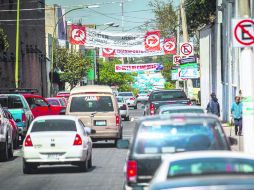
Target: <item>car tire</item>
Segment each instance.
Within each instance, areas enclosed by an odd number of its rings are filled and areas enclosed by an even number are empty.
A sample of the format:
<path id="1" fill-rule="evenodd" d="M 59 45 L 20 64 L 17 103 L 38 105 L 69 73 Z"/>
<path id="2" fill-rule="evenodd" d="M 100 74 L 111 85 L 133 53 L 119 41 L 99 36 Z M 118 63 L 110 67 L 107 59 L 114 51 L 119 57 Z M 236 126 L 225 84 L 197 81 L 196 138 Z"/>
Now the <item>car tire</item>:
<path id="1" fill-rule="evenodd" d="M 23 174 L 30 174 L 34 173 L 37 168 L 37 166 L 36 165 L 32 163 L 27 163 L 24 159 L 23 161 Z"/>
<path id="2" fill-rule="evenodd" d="M 124 119 L 124 121 L 129 121 L 130 120 L 129 116 L 125 116 Z"/>
<path id="3" fill-rule="evenodd" d="M 91 155 L 88 161 L 88 168 L 92 168 L 93 164 L 92 166 L 92 152 Z"/>
<path id="4" fill-rule="evenodd" d="M 80 168 L 82 172 L 87 172 L 88 170 L 88 160 L 86 160 L 80 164 Z"/>
<path id="5" fill-rule="evenodd" d="M 13 141 L 11 141 L 11 145 L 10 143 L 8 149 L 8 154 L 9 158 L 12 158 L 13 156 L 14 149 L 13 145 Z"/>
<path id="6" fill-rule="evenodd" d="M 1 145 L 3 147 L 0 147 L 1 150 L 0 155 L 0 161 L 7 161 L 9 159 L 8 148 L 8 142 L 7 141 L 5 142 Z"/>
<path id="7" fill-rule="evenodd" d="M 137 109 L 137 105 L 133 107 L 135 108 L 133 109 Z"/>

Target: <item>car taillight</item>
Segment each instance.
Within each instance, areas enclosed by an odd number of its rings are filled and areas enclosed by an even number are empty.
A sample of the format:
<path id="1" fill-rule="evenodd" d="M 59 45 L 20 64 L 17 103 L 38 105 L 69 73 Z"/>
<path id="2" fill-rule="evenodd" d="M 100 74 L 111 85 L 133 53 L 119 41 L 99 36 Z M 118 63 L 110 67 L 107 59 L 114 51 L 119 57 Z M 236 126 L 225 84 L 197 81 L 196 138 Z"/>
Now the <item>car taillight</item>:
<path id="1" fill-rule="evenodd" d="M 82 140 L 79 134 L 76 134 L 75 139 L 73 145 L 82 145 Z"/>
<path id="2" fill-rule="evenodd" d="M 26 117 L 25 113 L 22 113 L 22 122 L 26 122 Z"/>
<path id="3" fill-rule="evenodd" d="M 127 162 L 127 169 L 126 176 L 127 174 L 126 178 L 127 176 L 127 181 L 130 181 L 135 182 L 137 177 L 137 162 L 134 160 L 130 160 L 128 161 Z"/>
<path id="4" fill-rule="evenodd" d="M 150 104 L 150 115 L 154 115 L 155 111 L 155 109 L 154 104 Z"/>
<path id="5" fill-rule="evenodd" d="M 119 115 L 116 115 L 116 126 L 120 126 L 120 122 L 121 118 Z"/>
<path id="6" fill-rule="evenodd" d="M 131 98 L 129 99 L 131 100 L 135 100 L 135 98 L 133 97 Z"/>
<path id="7" fill-rule="evenodd" d="M 33 145 L 30 135 L 27 135 L 25 139 L 25 147 L 29 147 L 33 146 Z"/>
<path id="8" fill-rule="evenodd" d="M 147 94 L 148 98 L 150 95 L 151 94 Z"/>
<path id="9" fill-rule="evenodd" d="M 192 104 L 192 102 L 190 101 L 186 104 L 191 106 Z"/>

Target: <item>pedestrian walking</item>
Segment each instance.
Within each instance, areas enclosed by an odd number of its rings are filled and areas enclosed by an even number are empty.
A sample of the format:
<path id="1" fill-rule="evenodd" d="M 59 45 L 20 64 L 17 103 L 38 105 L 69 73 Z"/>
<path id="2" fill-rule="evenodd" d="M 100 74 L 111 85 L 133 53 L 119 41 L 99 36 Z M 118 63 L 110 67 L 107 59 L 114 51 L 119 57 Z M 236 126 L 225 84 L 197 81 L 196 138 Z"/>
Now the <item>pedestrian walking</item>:
<path id="1" fill-rule="evenodd" d="M 208 104 L 206 109 L 208 113 L 211 113 L 217 115 L 219 118 L 220 116 L 220 106 L 218 102 L 218 100 L 215 93 L 212 93 L 211 96 L 211 98 Z"/>
<path id="2" fill-rule="evenodd" d="M 235 135 L 237 135 L 241 136 L 242 134 L 242 104 L 240 96 L 236 96 L 235 98 L 235 102 L 233 102 L 231 109 L 231 114 L 234 120 L 235 131 Z"/>

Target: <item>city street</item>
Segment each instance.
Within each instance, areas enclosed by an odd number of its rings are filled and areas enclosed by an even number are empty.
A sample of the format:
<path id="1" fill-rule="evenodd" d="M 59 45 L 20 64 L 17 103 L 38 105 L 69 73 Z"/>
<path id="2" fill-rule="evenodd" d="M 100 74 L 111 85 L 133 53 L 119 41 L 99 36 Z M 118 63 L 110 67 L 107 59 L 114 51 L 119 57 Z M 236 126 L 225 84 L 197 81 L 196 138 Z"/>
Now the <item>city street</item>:
<path id="1" fill-rule="evenodd" d="M 127 150 L 121 150 L 114 148 L 112 143 L 96 142 L 98 143 L 94 143 L 93 154 L 93 168 L 86 173 L 81 173 L 77 167 L 69 166 L 60 167 L 52 166 L 45 168 L 40 168 L 36 174 L 26 175 L 22 174 L 22 164 L 21 153 L 20 151 L 16 151 L 14 159 L 7 162 L 0 162 L 0 179 L 1 189 L 8 190 L 47 190 L 51 189 L 58 190 L 68 190 L 72 189 L 79 190 L 121 190 L 123 183 L 123 169 L 126 156 Z M 124 138 L 130 138 L 134 125 L 136 119 L 142 115 L 142 109 L 132 110 L 132 107 L 130 115 L 133 121 L 123 121 L 124 127 Z"/>

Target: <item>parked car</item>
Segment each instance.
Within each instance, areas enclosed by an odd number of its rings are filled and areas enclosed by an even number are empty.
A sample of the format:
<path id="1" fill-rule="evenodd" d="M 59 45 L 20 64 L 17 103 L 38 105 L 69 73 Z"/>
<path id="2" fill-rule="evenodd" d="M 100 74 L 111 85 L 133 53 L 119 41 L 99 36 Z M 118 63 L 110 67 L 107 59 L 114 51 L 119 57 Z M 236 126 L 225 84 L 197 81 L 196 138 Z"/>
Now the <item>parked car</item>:
<path id="1" fill-rule="evenodd" d="M 89 136 L 91 132 L 91 128 L 85 127 L 81 120 L 76 117 L 70 116 L 43 116 L 35 119 L 32 123 L 28 131 L 23 144 L 23 173 L 27 174 L 31 173 L 35 171 L 39 165 L 58 164 L 69 164 L 78 165 L 83 171 L 87 171 L 88 169 L 92 167 L 92 142 Z"/>
<path id="2" fill-rule="evenodd" d="M 175 115 L 160 115 L 152 117 L 145 117 L 137 122 L 133 136 L 124 170 L 125 176 L 125 189 L 135 189 L 147 187 L 155 172 L 161 163 L 161 156 L 167 154 L 171 154 L 188 151 L 215 150 L 231 150 L 230 144 L 236 144 L 236 139 L 230 138 L 232 137 L 227 138 L 224 132 L 220 122 L 217 118 L 212 115 L 202 114 L 179 114 Z M 123 140 L 118 142 L 118 148 L 124 148 L 128 147 L 128 140 Z"/>
<path id="3" fill-rule="evenodd" d="M 175 107 L 174 103 L 172 107 L 172 105 L 165 105 L 161 106 L 157 109 L 156 114 L 162 115 L 166 114 L 181 113 L 205 113 L 204 109 L 202 107 L 198 106 L 187 106 L 180 104 L 176 105 Z"/>
<path id="4" fill-rule="evenodd" d="M 65 107 L 61 106 L 52 106 L 48 103 L 46 99 L 39 95 L 33 94 L 23 94 L 23 95 L 28 103 L 31 110 L 35 118 L 39 116 L 52 115 L 64 115 L 65 113 Z"/>
<path id="5" fill-rule="evenodd" d="M 156 111 L 160 106 L 168 104 L 181 104 L 190 105 L 192 104 L 190 100 L 187 97 L 184 91 L 182 90 L 175 89 L 171 90 L 156 90 L 152 92 L 151 93 L 149 97 L 148 101 L 144 109 L 144 115 L 153 115 L 157 112 Z"/>
<path id="6" fill-rule="evenodd" d="M 119 97 L 123 97 L 129 107 L 134 107 L 132 108 L 137 109 L 137 100 L 133 93 L 134 92 L 119 92 L 118 95 Z"/>
<path id="7" fill-rule="evenodd" d="M 49 98 L 46 98 L 46 99 L 51 106 L 59 106 L 65 108 L 67 105 L 64 98 L 60 98 L 59 96 L 59 98 L 53 97 Z"/>
<path id="8" fill-rule="evenodd" d="M 121 117 L 124 118 L 125 121 L 129 121 L 130 119 L 129 114 L 129 110 L 128 106 L 125 101 L 123 97 L 116 97 L 117 99 L 118 105 L 120 112 Z"/>
<path id="9" fill-rule="evenodd" d="M 137 96 L 137 101 L 140 102 L 147 102 L 149 98 L 150 94 L 148 91 L 140 91 Z"/>
<path id="10" fill-rule="evenodd" d="M 0 161 L 6 161 L 10 158 L 13 157 L 13 146 L 12 127 L 2 107 L 0 105 Z"/>
<path id="11" fill-rule="evenodd" d="M 114 140 L 115 146 L 118 139 L 122 139 L 122 129 L 123 127 L 120 114 L 118 108 L 117 100 L 116 99 L 111 88 L 109 86 L 93 85 L 88 85 L 86 86 L 76 87 L 72 90 L 66 110 L 66 115 L 71 115 L 78 116 L 83 122 L 86 126 L 92 129 L 96 130 L 96 134 L 91 135 L 92 141 L 107 140 Z"/>
<path id="12" fill-rule="evenodd" d="M 239 182 L 235 182 L 229 180 L 233 174 L 241 179 L 241 175 L 246 175 L 250 174 L 253 175 L 254 171 L 254 157 L 252 156 L 241 153 L 225 151 L 201 151 L 196 152 L 186 153 L 181 153 L 173 155 L 167 155 L 163 157 L 163 161 L 153 178 L 150 185 L 150 190 L 175 189 L 187 188 L 188 187 L 194 189 L 201 187 L 205 189 L 232 189 L 229 187 L 233 187 L 238 190 L 237 185 L 250 185 L 250 183 L 245 184 L 237 179 L 235 180 Z M 254 186 L 253 181 L 251 184 L 253 190 Z M 209 180 L 204 180 L 204 177 L 209 178 Z M 223 178 L 217 178 L 218 175 Z M 226 176 L 230 176 L 227 180 Z"/>
<path id="13" fill-rule="evenodd" d="M 0 105 L 3 107 L 8 109 L 15 121 L 19 129 L 19 135 L 21 139 L 21 141 L 24 137 L 30 124 L 34 118 L 33 114 L 24 96 L 20 94 L 0 94 Z"/>
<path id="14" fill-rule="evenodd" d="M 8 110 L 9 109 L 3 108 L 3 110 L 7 119 L 8 119 L 12 127 L 12 137 L 13 145 L 14 149 L 18 148 L 19 144 L 19 130 L 17 125 L 14 119 L 11 114 Z"/>
<path id="15" fill-rule="evenodd" d="M 66 91 L 61 91 L 57 93 L 56 97 L 64 98 L 68 101 L 70 94 L 70 92 Z"/>

